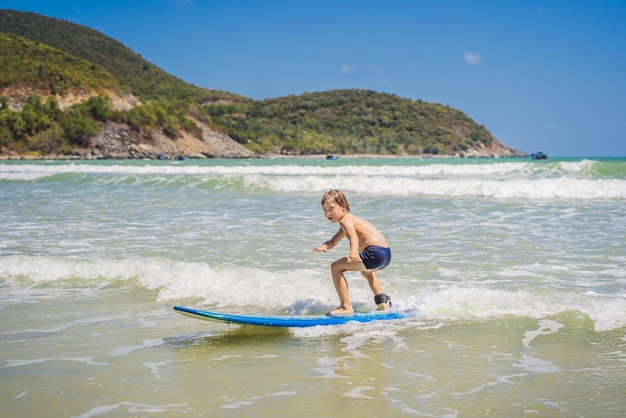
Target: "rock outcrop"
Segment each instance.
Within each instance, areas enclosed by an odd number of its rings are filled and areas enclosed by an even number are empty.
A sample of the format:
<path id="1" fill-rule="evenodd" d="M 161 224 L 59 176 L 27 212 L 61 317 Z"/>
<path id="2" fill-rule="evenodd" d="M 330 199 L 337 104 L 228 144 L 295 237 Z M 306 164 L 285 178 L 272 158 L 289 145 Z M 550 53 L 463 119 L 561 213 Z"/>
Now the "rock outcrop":
<path id="1" fill-rule="evenodd" d="M 469 158 L 492 158 L 515 157 L 527 157 L 527 154 L 513 148 L 497 143 L 490 147 L 487 147 L 482 144 L 475 148 L 464 151 L 456 155 L 452 157 Z"/>
<path id="2" fill-rule="evenodd" d="M 84 158 L 125 159 L 142 159 L 147 158 L 152 159 L 165 158 L 170 159 L 183 158 L 253 158 L 257 156 L 226 135 L 214 131 L 202 124 L 197 124 L 201 128 L 202 138 L 197 138 L 185 132 L 173 138 L 166 135 L 160 130 L 154 130 L 149 134 L 143 134 L 132 131 L 127 125 L 113 122 L 108 122 L 103 125 L 103 129 L 91 140 L 91 148 L 75 150 L 75 155 Z"/>

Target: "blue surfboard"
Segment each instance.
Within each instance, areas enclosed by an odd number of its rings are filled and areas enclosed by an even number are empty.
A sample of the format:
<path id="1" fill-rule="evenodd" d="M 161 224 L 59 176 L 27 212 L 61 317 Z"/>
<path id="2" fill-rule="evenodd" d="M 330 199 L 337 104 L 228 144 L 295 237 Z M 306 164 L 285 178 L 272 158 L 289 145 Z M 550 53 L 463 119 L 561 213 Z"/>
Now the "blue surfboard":
<path id="1" fill-rule="evenodd" d="M 179 313 L 193 318 L 228 323 L 276 327 L 305 327 L 335 325 L 344 324 L 350 322 L 365 322 L 387 320 L 396 320 L 413 316 L 416 314 L 410 311 L 393 311 L 393 310 L 356 313 L 349 315 L 309 315 L 311 316 L 297 315 L 293 316 L 287 315 L 248 315 L 230 314 L 200 310 L 179 306 L 174 306 L 174 310 Z"/>

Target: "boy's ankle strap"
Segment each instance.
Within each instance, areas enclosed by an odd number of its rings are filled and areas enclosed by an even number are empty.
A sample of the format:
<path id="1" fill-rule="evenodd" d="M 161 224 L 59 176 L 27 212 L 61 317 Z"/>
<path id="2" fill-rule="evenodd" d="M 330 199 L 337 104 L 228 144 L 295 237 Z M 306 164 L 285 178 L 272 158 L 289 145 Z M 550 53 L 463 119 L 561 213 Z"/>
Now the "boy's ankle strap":
<path id="1" fill-rule="evenodd" d="M 391 306 L 391 298 L 387 295 L 383 293 L 382 293 L 375 295 L 374 300 L 375 298 L 375 304 L 377 305 L 387 302 L 389 307 Z"/>

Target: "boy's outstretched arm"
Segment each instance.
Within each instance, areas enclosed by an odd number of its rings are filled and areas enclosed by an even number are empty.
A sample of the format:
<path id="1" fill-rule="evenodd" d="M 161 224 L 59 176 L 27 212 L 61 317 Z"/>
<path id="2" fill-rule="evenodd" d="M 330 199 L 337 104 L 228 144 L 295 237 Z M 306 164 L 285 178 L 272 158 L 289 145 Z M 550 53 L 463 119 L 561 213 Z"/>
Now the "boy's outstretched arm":
<path id="1" fill-rule="evenodd" d="M 335 247 L 337 244 L 344 236 L 345 235 L 342 229 L 340 228 L 336 234 L 328 241 L 327 241 L 319 246 L 314 247 L 312 251 L 319 252 L 326 252 L 331 249 Z"/>

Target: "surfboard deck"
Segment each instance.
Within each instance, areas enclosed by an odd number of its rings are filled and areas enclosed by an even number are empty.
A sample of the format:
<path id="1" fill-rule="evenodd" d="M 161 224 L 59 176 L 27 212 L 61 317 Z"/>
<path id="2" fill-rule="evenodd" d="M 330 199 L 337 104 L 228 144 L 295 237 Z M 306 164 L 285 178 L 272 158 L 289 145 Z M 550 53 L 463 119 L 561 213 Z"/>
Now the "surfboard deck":
<path id="1" fill-rule="evenodd" d="M 177 312 L 183 315 L 198 319 L 227 323 L 276 327 L 305 327 L 335 325 L 344 324 L 350 322 L 365 322 L 385 320 L 396 320 L 413 316 L 416 314 L 410 311 L 396 311 L 390 310 L 384 311 L 360 312 L 349 315 L 311 315 L 307 316 L 301 315 L 245 315 L 214 312 L 179 306 L 174 306 L 173 309 Z"/>

